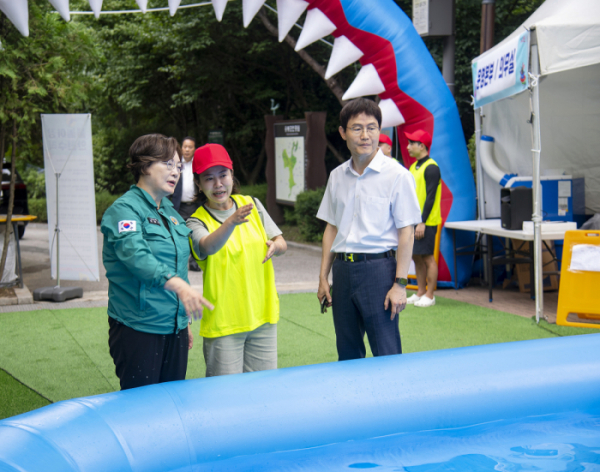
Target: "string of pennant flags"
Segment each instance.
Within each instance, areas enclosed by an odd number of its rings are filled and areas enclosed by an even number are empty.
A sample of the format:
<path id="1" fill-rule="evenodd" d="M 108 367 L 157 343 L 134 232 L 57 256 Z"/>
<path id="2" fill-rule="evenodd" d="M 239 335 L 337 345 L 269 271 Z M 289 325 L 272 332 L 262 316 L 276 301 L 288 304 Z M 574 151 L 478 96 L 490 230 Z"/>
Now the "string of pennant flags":
<path id="1" fill-rule="evenodd" d="M 295 48 L 296 52 L 336 32 L 338 27 L 320 8 L 311 8 L 311 2 L 300 0 L 277 0 L 278 28 L 278 38 L 281 42 L 307 9 L 306 18 Z M 101 14 L 116 13 L 143 13 L 168 10 L 171 16 L 175 15 L 178 9 L 212 5 L 217 20 L 221 21 L 225 12 L 228 0 L 215 0 L 187 5 L 181 5 L 181 0 L 167 0 L 167 7 L 148 10 L 148 0 L 136 0 L 139 10 L 102 11 L 102 0 L 88 0 L 92 12 L 70 12 L 69 0 L 48 0 L 65 21 L 70 21 L 72 14 L 93 14 L 97 19 Z M 325 79 L 328 79 L 343 69 L 364 57 L 364 52 L 345 35 L 340 35 L 335 38 L 330 59 L 326 70 Z M 387 91 L 385 86 L 373 64 L 364 64 L 356 78 L 343 96 L 344 100 L 370 95 L 377 95 Z M 0 9 L 24 36 L 29 36 L 28 15 L 28 0 L 0 0 Z M 392 99 L 385 99 L 380 101 L 383 117 L 382 127 L 397 126 L 405 122 L 404 118 Z M 247 28 L 266 0 L 242 0 L 243 24 Z"/>

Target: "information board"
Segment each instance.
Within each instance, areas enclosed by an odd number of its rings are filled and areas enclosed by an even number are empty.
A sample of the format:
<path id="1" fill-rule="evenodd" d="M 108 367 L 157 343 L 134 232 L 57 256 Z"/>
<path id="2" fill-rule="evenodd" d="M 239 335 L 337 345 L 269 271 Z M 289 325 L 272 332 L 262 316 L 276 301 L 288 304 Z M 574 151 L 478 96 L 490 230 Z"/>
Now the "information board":
<path id="1" fill-rule="evenodd" d="M 57 279 L 57 247 L 55 233 L 57 217 L 57 173 L 58 175 L 58 217 L 60 233 L 59 260 L 59 269 L 60 279 L 71 280 L 99 280 L 99 270 L 96 217 L 91 122 L 91 114 L 42 114 L 42 125 L 49 239 L 52 278 Z"/>
<path id="2" fill-rule="evenodd" d="M 307 131 L 307 126 L 305 121 L 287 121 L 274 124 L 275 149 L 276 199 L 278 203 L 291 204 L 295 203 L 298 194 L 306 190 L 305 176 L 306 164 L 306 159 L 305 142 Z"/>

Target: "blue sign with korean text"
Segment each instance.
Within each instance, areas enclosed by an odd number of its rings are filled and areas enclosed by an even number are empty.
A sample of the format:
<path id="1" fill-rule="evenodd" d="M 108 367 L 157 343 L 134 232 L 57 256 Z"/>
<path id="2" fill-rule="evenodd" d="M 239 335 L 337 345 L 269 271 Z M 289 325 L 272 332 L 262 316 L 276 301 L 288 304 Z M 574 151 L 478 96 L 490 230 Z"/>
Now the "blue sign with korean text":
<path id="1" fill-rule="evenodd" d="M 528 70 L 529 58 L 529 32 L 526 32 L 499 48 L 493 50 L 479 57 L 478 61 L 472 63 L 474 105 L 475 109 L 487 104 L 516 94 L 528 88 L 529 84 Z"/>

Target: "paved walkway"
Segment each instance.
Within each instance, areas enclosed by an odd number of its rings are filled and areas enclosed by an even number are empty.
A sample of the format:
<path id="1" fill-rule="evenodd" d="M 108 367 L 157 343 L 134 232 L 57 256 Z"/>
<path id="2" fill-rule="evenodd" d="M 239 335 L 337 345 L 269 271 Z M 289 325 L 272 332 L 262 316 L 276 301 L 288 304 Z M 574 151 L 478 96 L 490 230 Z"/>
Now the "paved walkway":
<path id="1" fill-rule="evenodd" d="M 47 224 L 37 223 L 30 223 L 21 242 L 21 249 L 25 290 L 10 289 L 0 292 L 0 312 L 33 310 L 37 309 L 106 306 L 108 283 L 100 261 L 100 281 L 69 281 L 61 280 L 61 286 L 75 286 L 82 287 L 84 291 L 84 298 L 59 303 L 49 302 L 33 302 L 31 292 L 38 288 L 56 285 L 56 281 L 52 280 L 50 275 L 49 238 Z M 287 254 L 273 259 L 276 275 L 277 288 L 280 293 L 317 292 L 321 252 L 319 247 L 289 242 Z M 519 293 L 517 289 L 511 288 L 503 290 L 499 287 L 494 290 L 494 302 L 489 304 L 487 288 L 475 285 L 458 291 L 453 289 L 437 290 L 436 296 L 449 298 L 488 308 L 500 310 L 529 318 L 535 315 L 535 303 L 527 293 Z M 547 292 L 544 296 L 545 312 L 551 322 L 555 321 L 558 292 Z M 190 272 L 189 277 L 191 285 L 200 291 L 202 287 L 202 272 Z M 102 235 L 98 229 L 98 257 L 101 262 Z"/>

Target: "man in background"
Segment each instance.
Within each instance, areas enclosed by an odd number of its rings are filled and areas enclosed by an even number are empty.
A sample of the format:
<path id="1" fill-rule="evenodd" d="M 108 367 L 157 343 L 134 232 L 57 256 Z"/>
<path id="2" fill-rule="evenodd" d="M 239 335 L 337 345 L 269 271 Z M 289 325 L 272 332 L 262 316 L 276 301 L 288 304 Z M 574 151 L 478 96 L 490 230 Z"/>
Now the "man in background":
<path id="1" fill-rule="evenodd" d="M 186 220 L 195 212 L 199 205 L 195 202 L 197 190 L 194 183 L 192 168 L 193 157 L 196 147 L 196 143 L 193 137 L 188 136 L 184 138 L 181 146 L 183 155 L 181 175 L 176 187 L 172 198 L 172 202 L 176 211 Z M 201 271 L 196 261 L 190 256 L 188 268 L 193 271 Z"/>
<path id="2" fill-rule="evenodd" d="M 434 290 L 437 282 L 438 270 L 434 255 L 435 242 L 438 226 L 442 221 L 441 214 L 441 178 L 439 166 L 429 155 L 432 139 L 430 134 L 423 130 L 418 130 L 412 133 L 405 133 L 409 143 L 407 148 L 410 156 L 418 160 L 411 165 L 409 170 L 415 179 L 417 196 L 421 211 L 421 222 L 416 225 L 414 234 L 413 259 L 415 266 L 418 288 L 417 293 L 408 298 L 407 303 L 413 304 L 417 307 L 429 307 L 435 305 Z"/>
<path id="3" fill-rule="evenodd" d="M 194 185 L 192 169 L 192 162 L 196 146 L 194 138 L 188 136 L 184 138 L 181 146 L 183 155 L 182 170 L 180 178 L 173 195 L 172 202 L 175 208 L 184 219 L 186 220 L 194 213 L 198 205 L 194 202 L 196 194 L 196 190 Z"/>

